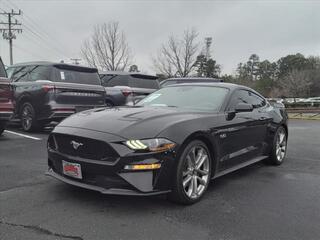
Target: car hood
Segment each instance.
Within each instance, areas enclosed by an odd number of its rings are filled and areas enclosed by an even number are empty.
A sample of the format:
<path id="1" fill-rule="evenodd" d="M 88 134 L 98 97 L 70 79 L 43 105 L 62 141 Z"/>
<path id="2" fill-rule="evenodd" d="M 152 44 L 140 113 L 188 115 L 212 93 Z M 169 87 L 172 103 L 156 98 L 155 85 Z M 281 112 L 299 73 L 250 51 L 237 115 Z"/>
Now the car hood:
<path id="1" fill-rule="evenodd" d="M 127 139 L 139 139 L 156 137 L 157 135 L 168 127 L 179 122 L 201 117 L 202 113 L 197 112 L 183 111 L 176 108 L 166 107 L 120 107 L 118 108 L 107 108 L 90 110 L 75 114 L 61 122 L 57 127 L 65 127 L 86 129 L 113 134 Z"/>

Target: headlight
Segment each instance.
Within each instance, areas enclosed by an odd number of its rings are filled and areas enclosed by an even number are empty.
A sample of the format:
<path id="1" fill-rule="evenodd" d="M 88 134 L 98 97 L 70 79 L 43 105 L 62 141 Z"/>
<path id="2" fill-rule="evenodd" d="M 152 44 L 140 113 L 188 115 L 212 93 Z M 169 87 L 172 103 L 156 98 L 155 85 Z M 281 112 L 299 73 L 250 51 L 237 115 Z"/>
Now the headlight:
<path id="1" fill-rule="evenodd" d="M 173 149 L 176 145 L 176 144 L 169 140 L 164 138 L 157 138 L 155 139 L 135 140 L 129 140 L 125 142 L 126 146 L 133 150 L 141 150 L 153 152 L 160 152 L 167 151 Z"/>

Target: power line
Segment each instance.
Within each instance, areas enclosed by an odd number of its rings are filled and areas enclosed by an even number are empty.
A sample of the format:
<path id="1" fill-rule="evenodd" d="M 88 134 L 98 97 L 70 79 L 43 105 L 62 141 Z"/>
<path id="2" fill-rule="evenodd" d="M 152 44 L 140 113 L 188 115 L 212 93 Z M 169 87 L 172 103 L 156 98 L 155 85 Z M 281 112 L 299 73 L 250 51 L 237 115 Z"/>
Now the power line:
<path id="1" fill-rule="evenodd" d="M 34 30 L 28 26 L 24 24 L 24 28 L 29 32 L 35 37 L 41 40 L 45 43 L 49 45 L 51 44 L 42 36 L 42 35 L 38 33 Z M 64 52 L 61 50 L 53 46 L 50 48 L 49 46 L 48 48 L 54 51 L 60 55 L 61 55 L 67 58 Z"/>
<path id="2" fill-rule="evenodd" d="M 60 56 L 61 55 L 65 57 L 64 53 L 56 48 L 51 48 L 49 47 L 50 43 L 44 38 L 43 38 L 41 34 L 37 32 L 30 27 L 25 24 L 23 24 L 23 28 L 28 32 L 26 33 L 30 33 L 30 37 L 31 35 L 35 40 L 36 38 L 42 40 L 43 46 L 45 46 L 49 51 L 54 52 Z M 24 35 L 24 37 L 28 39 L 31 42 L 36 44 L 36 43 L 40 41 L 33 40 L 28 37 L 27 36 L 29 35 Z M 15 44 L 12 46 L 16 46 L 21 50 L 25 52 L 29 52 L 27 50 L 22 48 Z M 2 12 L 7 13 L 7 11 L 1 8 L 0 9 Z M 16 23 L 18 20 L 13 16 L 12 15 L 12 19 L 16 20 Z M 37 55 L 33 53 L 32 53 L 31 55 Z M 22 13 L 21 10 L 20 13 Z M 47 44 L 48 42 L 49 44 L 49 45 Z M 19 25 L 21 25 L 20 23 Z M 42 56 L 41 58 L 43 58 Z"/>
<path id="3" fill-rule="evenodd" d="M 29 40 L 29 42 L 34 44 L 35 46 L 39 47 L 39 45 L 39 40 L 38 42 L 34 35 L 30 35 L 24 34 L 23 37 L 27 40 Z M 41 46 L 42 47 L 43 47 L 47 50 L 51 51 L 52 53 L 57 54 L 57 52 L 52 48 L 51 48 L 45 43 L 44 42 L 40 42 L 41 43 L 42 43 Z M 59 52 L 59 56 L 61 55 Z"/>
<path id="4" fill-rule="evenodd" d="M 44 40 L 46 41 L 56 49 L 59 51 L 62 49 L 65 51 L 63 52 L 67 52 L 68 49 L 64 48 L 63 44 L 57 40 L 54 36 L 47 31 L 40 25 L 39 25 L 37 21 L 33 20 L 27 13 L 23 12 L 23 18 L 24 22 L 27 22 L 27 25 L 40 35 L 44 37 L 49 40 Z M 18 8 L 18 6 L 12 2 L 8 0 L 7 1 L 7 3 L 16 8 Z M 39 31 L 38 31 L 34 29 L 39 29 Z M 64 57 L 66 57 L 65 54 Z M 62 53 L 61 51 L 60 53 Z"/>
<path id="5" fill-rule="evenodd" d="M 30 55 L 39 59 L 45 59 L 44 57 L 34 53 L 35 52 L 32 52 L 16 44 L 13 44 L 14 47 L 29 54 Z"/>
<path id="6" fill-rule="evenodd" d="M 9 0 L 6 1 L 13 6 L 15 8 L 19 9 L 19 7 L 15 4 L 14 3 L 9 1 Z"/>
<path id="7" fill-rule="evenodd" d="M 43 42 L 44 43 L 45 43 L 47 48 L 56 53 L 61 57 L 68 58 L 66 54 L 67 51 L 68 53 L 68 49 L 67 49 L 61 44 L 51 35 L 35 21 L 24 12 L 23 13 L 22 18 L 24 23 L 23 26 L 25 30 L 31 34 L 30 36 L 37 38 Z M 6 5 L 11 7 L 18 8 L 18 6 L 12 2 L 8 0 L 7 0 Z"/>

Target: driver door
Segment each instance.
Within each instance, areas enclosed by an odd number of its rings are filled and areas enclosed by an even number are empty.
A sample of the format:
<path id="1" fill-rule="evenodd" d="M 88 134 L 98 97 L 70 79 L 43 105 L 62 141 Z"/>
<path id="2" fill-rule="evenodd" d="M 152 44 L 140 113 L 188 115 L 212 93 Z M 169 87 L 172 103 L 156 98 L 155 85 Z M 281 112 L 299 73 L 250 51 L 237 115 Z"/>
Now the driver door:
<path id="1" fill-rule="evenodd" d="M 226 109 L 226 119 L 225 124 L 222 129 L 220 129 L 218 137 L 219 141 L 221 156 L 219 163 L 219 171 L 222 171 L 248 161 L 260 155 L 263 147 L 263 142 L 262 140 L 266 133 L 264 126 L 261 122 L 259 111 L 253 105 L 253 100 L 251 96 L 252 92 L 244 89 L 239 89 L 234 92 L 227 108 Z M 252 111 L 244 112 L 235 112 L 235 108 L 238 103 L 243 103 L 252 104 L 254 108 Z M 228 119 L 227 116 L 231 111 L 233 117 Z"/>

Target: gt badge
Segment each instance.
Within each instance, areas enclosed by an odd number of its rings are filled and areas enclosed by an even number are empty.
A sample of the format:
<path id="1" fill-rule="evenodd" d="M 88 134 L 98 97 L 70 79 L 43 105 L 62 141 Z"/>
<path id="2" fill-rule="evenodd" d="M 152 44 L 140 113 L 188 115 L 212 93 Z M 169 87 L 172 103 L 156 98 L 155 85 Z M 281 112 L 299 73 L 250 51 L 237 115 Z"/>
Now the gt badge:
<path id="1" fill-rule="evenodd" d="M 227 137 L 226 133 L 222 133 L 224 134 L 220 134 L 220 138 L 222 138 L 222 139 Z"/>

